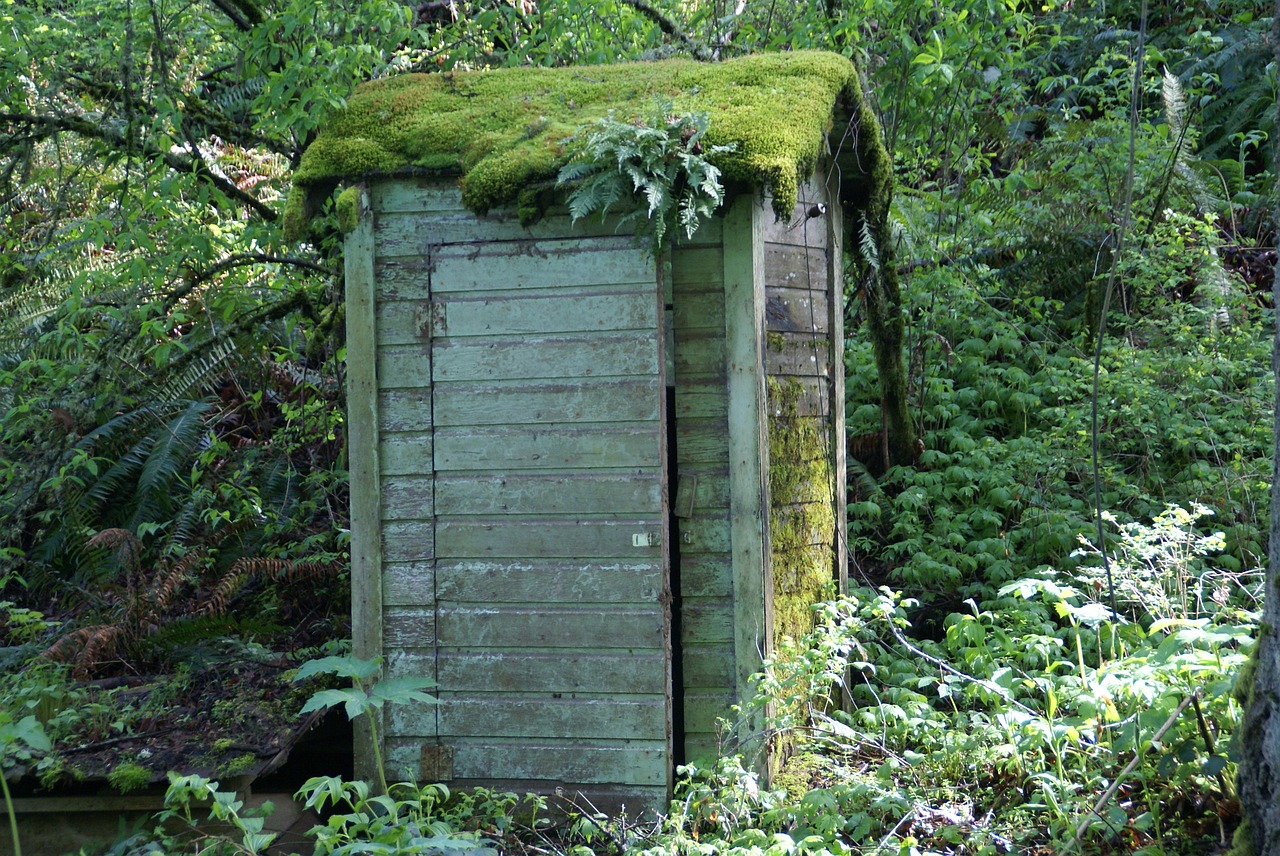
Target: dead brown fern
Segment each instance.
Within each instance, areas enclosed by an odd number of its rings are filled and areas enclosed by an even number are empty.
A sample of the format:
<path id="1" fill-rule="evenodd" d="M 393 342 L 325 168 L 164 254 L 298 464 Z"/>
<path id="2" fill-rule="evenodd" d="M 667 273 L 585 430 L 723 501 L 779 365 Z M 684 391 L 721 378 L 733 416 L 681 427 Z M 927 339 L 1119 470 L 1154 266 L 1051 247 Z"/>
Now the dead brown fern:
<path id="1" fill-rule="evenodd" d="M 249 524 L 241 522 L 218 531 L 179 558 L 145 568 L 141 561 L 142 543 L 131 531 L 116 528 L 102 530 L 89 540 L 90 547 L 115 549 L 124 572 L 119 586 L 104 593 L 114 620 L 79 628 L 62 636 L 43 652 L 43 659 L 71 663 L 75 677 L 84 678 L 108 663 L 123 661 L 130 649 L 177 621 L 226 615 L 239 591 L 255 576 L 274 582 L 289 582 L 336 577 L 343 566 L 341 562 L 292 561 L 261 557 L 240 557 L 208 584 L 202 584 L 202 566 L 212 563 L 216 547 Z"/>

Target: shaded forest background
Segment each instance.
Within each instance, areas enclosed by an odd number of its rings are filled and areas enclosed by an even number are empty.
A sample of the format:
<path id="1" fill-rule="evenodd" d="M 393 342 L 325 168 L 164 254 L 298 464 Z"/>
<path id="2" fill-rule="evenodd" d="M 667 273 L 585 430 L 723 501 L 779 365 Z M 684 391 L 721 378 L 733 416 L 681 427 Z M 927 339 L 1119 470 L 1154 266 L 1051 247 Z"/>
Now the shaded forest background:
<path id="1" fill-rule="evenodd" d="M 1267 548 L 1272 439 L 1270 350 L 1277 86 L 1273 9 L 1261 0 L 1162 2 L 770 0 L 484 0 L 448 2 L 265 0 L 9 0 L 0 6 L 0 705 L 5 723 L 34 715 L 55 742 L 48 753 L 12 739 L 7 759 L 50 785 L 96 775 L 145 786 L 182 760 L 175 747 L 120 739 L 159 732 L 213 705 L 212 687 L 244 682 L 213 719 L 227 745 L 200 761 L 211 773 L 250 763 L 236 735 L 274 732 L 302 703 L 277 680 L 310 656 L 339 652 L 349 631 L 341 243 L 335 213 L 326 209 L 303 243 L 285 244 L 279 224 L 292 168 L 321 123 L 358 81 L 409 71 L 599 63 L 687 54 L 710 61 L 751 51 L 824 48 L 855 58 L 866 73 L 896 166 L 894 250 L 902 291 L 909 417 L 926 450 L 907 466 L 883 467 L 881 396 L 858 278 L 847 282 L 848 427 L 857 444 L 850 474 L 851 594 L 822 606 L 815 635 L 780 653 L 760 682 L 775 727 L 809 739 L 778 800 L 745 788 L 745 771 L 724 760 L 694 777 L 661 846 L 778 846 L 778 834 L 820 852 L 1205 852 L 1225 845 L 1238 819 L 1232 736 L 1242 705 L 1231 685 L 1252 644 Z M 646 847 L 631 829 L 598 827 L 583 847 Z"/>

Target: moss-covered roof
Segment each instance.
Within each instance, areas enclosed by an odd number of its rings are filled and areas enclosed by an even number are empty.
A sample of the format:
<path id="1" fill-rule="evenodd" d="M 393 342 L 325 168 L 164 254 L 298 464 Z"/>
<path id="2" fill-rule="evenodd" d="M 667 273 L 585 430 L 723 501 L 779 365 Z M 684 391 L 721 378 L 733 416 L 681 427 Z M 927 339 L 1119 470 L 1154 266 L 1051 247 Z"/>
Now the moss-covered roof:
<path id="1" fill-rule="evenodd" d="M 286 230 L 298 236 L 305 227 L 306 194 L 328 194 L 335 182 L 385 174 L 420 172 L 458 175 L 465 205 L 480 212 L 516 201 L 522 191 L 551 182 L 565 158 L 565 139 L 612 111 L 620 117 L 649 114 L 656 100 L 670 100 L 678 112 L 706 112 L 710 118 L 707 143 L 735 145 L 735 151 L 715 157 L 726 182 L 769 188 L 775 196 L 775 210 L 790 212 L 795 202 L 798 178 L 812 171 L 841 98 L 853 116 L 868 117 L 853 64 L 837 54 L 810 51 L 753 55 L 718 63 L 701 63 L 686 59 L 550 69 L 532 68 L 406 75 L 372 82 L 359 87 L 308 148 L 294 176 L 295 189 L 286 212 Z"/>

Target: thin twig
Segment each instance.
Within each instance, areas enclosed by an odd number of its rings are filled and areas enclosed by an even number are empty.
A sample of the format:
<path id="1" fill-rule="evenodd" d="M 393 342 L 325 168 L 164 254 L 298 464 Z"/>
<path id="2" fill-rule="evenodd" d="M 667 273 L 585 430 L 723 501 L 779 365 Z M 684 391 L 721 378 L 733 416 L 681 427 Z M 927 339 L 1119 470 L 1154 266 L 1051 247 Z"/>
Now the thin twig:
<path id="1" fill-rule="evenodd" d="M 1142 754 L 1136 751 L 1134 756 L 1097 801 L 1088 814 L 1078 825 L 1071 843 L 1068 848 L 1077 846 L 1090 824 L 1092 815 L 1104 820 L 1100 812 L 1120 788 L 1128 774 L 1132 772 L 1141 760 Z M 1182 699 L 1177 707 L 1164 723 L 1151 738 L 1149 743 L 1153 745 L 1158 742 L 1173 725 L 1188 705 L 1199 696 L 1199 690 Z"/>

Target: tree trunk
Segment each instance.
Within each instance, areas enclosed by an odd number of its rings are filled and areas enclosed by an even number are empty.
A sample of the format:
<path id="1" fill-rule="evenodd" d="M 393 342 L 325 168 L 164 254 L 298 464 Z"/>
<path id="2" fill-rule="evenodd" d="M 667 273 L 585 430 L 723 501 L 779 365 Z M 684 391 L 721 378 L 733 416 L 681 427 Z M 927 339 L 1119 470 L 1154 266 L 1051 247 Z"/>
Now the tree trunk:
<path id="1" fill-rule="evenodd" d="M 1280 595 L 1280 511 L 1280 323 L 1278 319 L 1273 346 L 1272 365 L 1277 377 L 1276 404 L 1273 422 L 1274 449 L 1267 573 L 1263 612 L 1252 670 L 1241 675 L 1238 690 L 1246 694 L 1244 715 L 1239 736 L 1241 749 L 1238 773 L 1238 789 L 1245 822 L 1237 838 L 1235 853 L 1247 853 L 1250 849 L 1260 856 L 1280 856 Z M 1273 201 L 1274 239 L 1280 248 L 1280 190 L 1279 186 Z M 1273 47 L 1280 62 L 1280 0 L 1277 0 L 1273 29 Z M 1273 304 L 1280 308 L 1280 278 L 1279 274 L 1273 281 Z M 1280 123 L 1278 119 L 1276 164 L 1280 164 Z"/>

